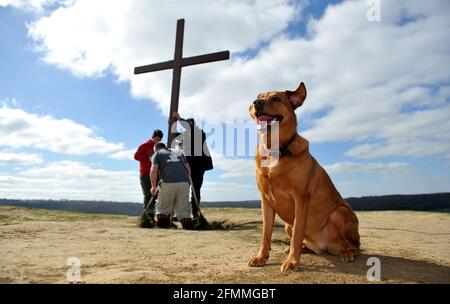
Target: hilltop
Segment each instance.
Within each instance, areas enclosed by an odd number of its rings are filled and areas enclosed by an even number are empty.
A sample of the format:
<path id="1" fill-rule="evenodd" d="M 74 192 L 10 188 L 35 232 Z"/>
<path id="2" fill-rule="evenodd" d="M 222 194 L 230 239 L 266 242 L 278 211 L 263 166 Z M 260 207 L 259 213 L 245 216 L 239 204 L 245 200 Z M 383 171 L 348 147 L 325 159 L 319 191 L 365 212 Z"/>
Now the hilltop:
<path id="1" fill-rule="evenodd" d="M 259 209 L 225 208 L 208 208 L 203 211 L 208 220 L 227 220 L 228 229 L 208 231 L 187 231 L 180 229 L 142 229 L 137 227 L 137 217 L 113 215 L 101 215 L 5 206 L 0 206 L 0 283 L 67 283 L 66 274 L 69 268 L 66 264 L 68 257 L 77 257 L 81 263 L 81 281 L 87 283 L 367 283 L 366 274 L 369 268 L 366 264 L 369 257 L 380 258 L 382 283 L 450 283 L 450 215 L 445 212 L 387 211 L 357 212 L 360 222 L 360 232 L 363 252 L 353 263 L 343 264 L 336 256 L 307 254 L 302 255 L 300 272 L 280 273 L 279 268 L 286 255 L 283 251 L 289 244 L 282 224 L 278 219 L 274 230 L 271 257 L 267 266 L 260 268 L 248 268 L 247 261 L 257 252 L 261 235 L 261 217 Z"/>

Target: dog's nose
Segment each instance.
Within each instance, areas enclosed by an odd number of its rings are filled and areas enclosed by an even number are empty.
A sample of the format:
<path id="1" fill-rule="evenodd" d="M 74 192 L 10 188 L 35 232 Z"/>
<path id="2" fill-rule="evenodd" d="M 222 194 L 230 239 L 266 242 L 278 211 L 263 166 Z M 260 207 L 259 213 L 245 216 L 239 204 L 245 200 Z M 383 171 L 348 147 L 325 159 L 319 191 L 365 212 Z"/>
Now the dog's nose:
<path id="1" fill-rule="evenodd" d="M 254 101 L 253 104 L 256 110 L 257 109 L 261 107 L 263 103 L 262 100 L 257 99 L 257 100 Z"/>

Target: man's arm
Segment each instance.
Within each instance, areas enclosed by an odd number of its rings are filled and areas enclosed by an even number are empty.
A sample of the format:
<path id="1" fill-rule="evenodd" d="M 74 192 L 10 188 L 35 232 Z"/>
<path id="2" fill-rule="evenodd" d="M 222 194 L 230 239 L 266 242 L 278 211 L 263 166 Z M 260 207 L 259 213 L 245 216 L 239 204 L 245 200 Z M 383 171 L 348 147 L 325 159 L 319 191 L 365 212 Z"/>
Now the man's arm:
<path id="1" fill-rule="evenodd" d="M 151 159 L 152 166 L 151 167 L 150 174 L 151 186 L 151 194 L 154 195 L 155 195 L 157 191 L 157 187 L 159 171 L 159 164 L 160 160 L 159 155 L 158 153 L 154 153 Z"/>
<path id="2" fill-rule="evenodd" d="M 158 165 L 154 164 L 153 164 L 151 168 L 150 174 L 151 184 L 151 191 L 152 195 L 155 195 L 157 191 L 157 187 L 158 177 L 159 172 Z"/>
<path id="3" fill-rule="evenodd" d="M 144 161 L 149 158 L 149 154 L 147 149 L 146 148 L 145 144 L 141 144 L 143 145 L 140 145 L 136 152 L 135 151 L 134 159 L 138 161 Z"/>
<path id="4" fill-rule="evenodd" d="M 186 130 L 190 130 L 190 124 L 183 118 L 181 118 L 178 112 L 174 112 L 172 116 L 174 117 L 176 121 L 179 121 L 182 127 Z"/>
<path id="5" fill-rule="evenodd" d="M 182 154 L 178 156 L 179 159 L 185 167 L 187 172 L 190 177 L 191 175 L 191 169 L 188 162 L 187 161 L 186 157 Z"/>
<path id="6" fill-rule="evenodd" d="M 188 163 L 186 161 L 185 166 L 186 168 L 189 176 L 191 176 L 191 169 Z"/>

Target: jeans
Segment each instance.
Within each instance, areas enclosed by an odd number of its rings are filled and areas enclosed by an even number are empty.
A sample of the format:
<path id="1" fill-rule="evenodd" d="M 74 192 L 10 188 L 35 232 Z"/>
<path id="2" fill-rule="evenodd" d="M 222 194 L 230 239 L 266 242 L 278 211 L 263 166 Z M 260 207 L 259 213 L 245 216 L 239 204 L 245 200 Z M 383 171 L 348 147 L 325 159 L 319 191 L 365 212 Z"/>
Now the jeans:
<path id="1" fill-rule="evenodd" d="M 144 198 L 143 202 L 144 206 L 144 209 L 148 207 L 147 206 L 150 202 L 152 196 L 150 191 L 151 189 L 151 185 L 150 176 L 148 175 L 143 175 L 141 176 L 140 177 L 140 183 L 141 185 Z M 153 208 L 152 208 L 148 210 L 149 212 L 154 214 L 155 213 L 154 209 L 154 205 Z"/>
<path id="2" fill-rule="evenodd" d="M 191 172 L 192 184 L 193 182 L 192 189 L 191 197 L 192 211 L 193 217 L 198 217 L 199 214 L 197 205 L 194 200 L 194 196 L 193 192 L 195 191 L 196 196 L 198 201 L 199 206 L 200 205 L 201 193 L 201 187 L 203 182 L 203 178 L 205 171 L 203 170 L 197 170 L 194 168 L 192 168 Z"/>

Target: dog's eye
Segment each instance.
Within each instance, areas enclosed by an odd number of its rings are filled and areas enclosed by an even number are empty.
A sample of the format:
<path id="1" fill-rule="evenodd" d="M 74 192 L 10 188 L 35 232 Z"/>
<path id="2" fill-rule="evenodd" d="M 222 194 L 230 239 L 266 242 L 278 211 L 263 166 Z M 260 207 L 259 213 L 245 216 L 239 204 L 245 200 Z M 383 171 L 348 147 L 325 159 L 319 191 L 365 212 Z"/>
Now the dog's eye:
<path id="1" fill-rule="evenodd" d="M 272 97 L 270 100 L 270 102 L 279 102 L 282 100 L 278 97 Z"/>

